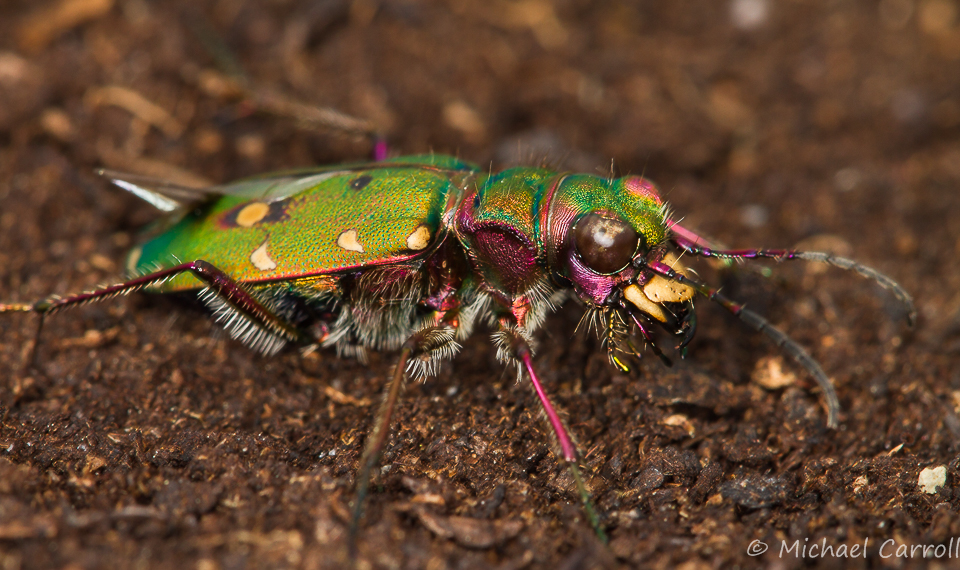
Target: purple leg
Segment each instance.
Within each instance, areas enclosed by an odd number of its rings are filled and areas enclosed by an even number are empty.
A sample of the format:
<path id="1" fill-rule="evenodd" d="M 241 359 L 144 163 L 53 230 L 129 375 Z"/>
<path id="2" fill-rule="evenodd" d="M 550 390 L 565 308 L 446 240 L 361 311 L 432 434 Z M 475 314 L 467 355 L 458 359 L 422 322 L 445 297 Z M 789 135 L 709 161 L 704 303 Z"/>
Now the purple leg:
<path id="1" fill-rule="evenodd" d="M 535 372 L 529 350 L 521 348 L 518 352 L 518 356 L 523 364 L 532 383 L 560 445 L 565 460 L 569 462 L 574 462 L 578 459 L 575 447 L 563 424 L 545 392 L 544 389 Z"/>
<path id="2" fill-rule="evenodd" d="M 0 305 L 0 313 L 12 311 L 37 313 L 43 317 L 74 306 L 110 299 L 117 296 L 128 294 L 153 285 L 158 285 L 183 273 L 191 273 L 206 285 L 210 296 L 219 300 L 237 312 L 240 317 L 262 328 L 278 338 L 286 340 L 300 340 L 305 338 L 304 334 L 292 325 L 280 319 L 253 297 L 229 276 L 208 262 L 201 260 L 196 260 L 129 280 L 125 282 L 62 298 L 54 297 L 31 304 L 16 304 Z"/>
<path id="3" fill-rule="evenodd" d="M 531 350 L 526 340 L 514 331 L 507 328 L 502 328 L 501 333 L 508 343 L 512 354 L 523 366 L 533 385 L 547 418 L 560 446 L 562 455 L 573 478 L 579 494 L 585 512 L 590 523 L 599 539 L 606 544 L 607 536 L 601 525 L 591 498 L 582 478 L 577 462 L 577 452 L 574 444 L 562 421 L 550 401 L 533 367 Z"/>

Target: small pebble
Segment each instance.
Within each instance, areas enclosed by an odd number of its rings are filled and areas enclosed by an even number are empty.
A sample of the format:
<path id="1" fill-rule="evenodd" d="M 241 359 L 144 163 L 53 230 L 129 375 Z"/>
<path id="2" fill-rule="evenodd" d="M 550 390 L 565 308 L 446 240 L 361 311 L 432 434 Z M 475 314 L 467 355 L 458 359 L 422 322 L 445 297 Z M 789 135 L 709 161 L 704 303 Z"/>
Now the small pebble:
<path id="1" fill-rule="evenodd" d="M 836 172 L 834 176 L 834 182 L 837 189 L 842 192 L 848 192 L 855 189 L 861 183 L 862 177 L 861 173 L 856 168 L 848 167 Z"/>
<path id="2" fill-rule="evenodd" d="M 920 472 L 918 480 L 918 486 L 922 492 L 929 494 L 936 494 L 938 490 L 944 486 L 946 482 L 946 477 L 947 471 L 946 466 L 942 465 L 932 468 L 925 468 Z"/>
<path id="3" fill-rule="evenodd" d="M 75 138 L 76 131 L 68 114 L 60 108 L 48 108 L 41 113 L 40 120 L 41 126 L 46 133 L 54 137 L 62 142 L 69 142 Z"/>
<path id="4" fill-rule="evenodd" d="M 662 419 L 663 424 L 673 427 L 678 427 L 682 429 L 692 438 L 695 434 L 695 429 L 687 416 L 680 414 L 675 414 Z"/>
<path id="5" fill-rule="evenodd" d="M 768 0 L 732 0 L 729 9 L 731 23 L 738 29 L 746 31 L 756 29 L 764 25 L 768 21 L 770 13 L 770 4 Z"/>
<path id="6" fill-rule="evenodd" d="M 766 225 L 769 220 L 769 210 L 764 206 L 757 204 L 750 204 L 743 207 L 740 212 L 741 223 L 750 228 L 760 228 Z"/>
<path id="7" fill-rule="evenodd" d="M 265 155 L 266 143 L 262 137 L 252 134 L 247 134 L 238 138 L 236 142 L 236 151 L 243 157 L 252 160 L 259 160 Z"/>
<path id="8" fill-rule="evenodd" d="M 865 475 L 860 475 L 853 483 L 853 492 L 856 493 L 858 492 L 866 486 L 869 485 L 869 478 Z"/>
<path id="9" fill-rule="evenodd" d="M 797 375 L 788 370 L 784 370 L 782 357 L 765 357 L 758 360 L 750 380 L 763 387 L 772 390 L 780 389 L 795 384 L 797 380 Z"/>

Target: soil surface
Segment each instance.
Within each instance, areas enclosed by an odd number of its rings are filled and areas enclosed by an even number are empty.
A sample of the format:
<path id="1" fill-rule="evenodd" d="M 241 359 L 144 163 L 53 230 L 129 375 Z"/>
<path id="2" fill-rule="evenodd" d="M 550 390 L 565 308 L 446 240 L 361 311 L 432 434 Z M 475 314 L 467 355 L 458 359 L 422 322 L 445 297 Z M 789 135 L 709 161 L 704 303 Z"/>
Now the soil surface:
<path id="1" fill-rule="evenodd" d="M 281 168 L 365 159 L 371 142 L 276 115 L 280 101 L 334 108 L 377 125 L 396 153 L 448 152 L 494 169 L 537 162 L 594 173 L 643 173 L 657 181 L 683 223 L 732 247 L 800 247 L 848 255 L 892 276 L 915 296 L 920 319 L 911 329 L 894 297 L 853 273 L 800 263 L 718 266 L 690 260 L 701 276 L 770 319 L 812 353 L 836 384 L 843 410 L 839 429 L 827 429 L 822 401 L 807 374 L 767 340 L 706 300 L 699 302 L 699 332 L 686 359 L 667 369 L 651 353 L 628 375 L 611 368 L 597 338 L 576 329 L 583 307 L 568 302 L 540 330 L 536 365 L 577 439 L 585 475 L 610 540 L 604 546 L 585 520 L 572 480 L 557 456 L 534 394 L 498 364 L 486 330 L 476 334 L 438 377 L 407 386 L 361 526 L 357 568 L 400 568 L 834 567 L 923 566 L 919 544 L 944 567 L 956 563 L 960 526 L 960 112 L 960 2 L 949 0 L 504 1 L 4 0 L 0 10 L 0 299 L 21 302 L 82 290 L 122 277 L 124 254 L 157 211 L 94 175 L 101 166 L 187 183 L 220 182 Z M 345 539 L 358 459 L 395 354 L 374 354 L 368 363 L 291 350 L 267 359 L 230 340 L 188 299 L 135 295 L 47 318 L 33 369 L 23 367 L 37 322 L 33 315 L 5 314 L 0 322 L 0 568 L 350 568 Z M 254 102 L 240 98 L 230 74 L 243 73 Z"/>

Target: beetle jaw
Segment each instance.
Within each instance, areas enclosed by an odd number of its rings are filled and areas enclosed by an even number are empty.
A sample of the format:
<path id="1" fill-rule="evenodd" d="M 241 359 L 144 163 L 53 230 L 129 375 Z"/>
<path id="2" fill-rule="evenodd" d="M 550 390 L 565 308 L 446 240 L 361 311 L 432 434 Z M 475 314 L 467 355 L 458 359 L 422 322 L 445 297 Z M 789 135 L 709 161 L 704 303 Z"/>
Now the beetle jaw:
<path id="1" fill-rule="evenodd" d="M 688 303 L 695 295 L 695 290 L 689 286 L 656 274 L 650 274 L 631 266 L 613 275 L 601 275 L 591 271 L 578 261 L 575 255 L 569 255 L 567 264 L 568 272 L 567 278 L 572 282 L 579 297 L 589 305 L 598 307 L 624 304 L 631 310 L 636 310 L 662 323 L 669 322 L 670 305 Z M 661 249 L 649 252 L 648 257 L 673 268 L 679 273 L 686 276 L 687 271 L 672 252 L 663 253 Z"/>
<path id="2" fill-rule="evenodd" d="M 624 299 L 641 312 L 663 323 L 669 320 L 665 311 L 667 304 L 685 303 L 691 301 L 695 295 L 695 290 L 688 285 L 655 274 L 646 276 L 645 280 L 632 283 L 622 289 Z M 660 262 L 673 268 L 681 275 L 687 276 L 687 271 L 679 262 L 678 258 L 670 251 L 661 257 Z"/>

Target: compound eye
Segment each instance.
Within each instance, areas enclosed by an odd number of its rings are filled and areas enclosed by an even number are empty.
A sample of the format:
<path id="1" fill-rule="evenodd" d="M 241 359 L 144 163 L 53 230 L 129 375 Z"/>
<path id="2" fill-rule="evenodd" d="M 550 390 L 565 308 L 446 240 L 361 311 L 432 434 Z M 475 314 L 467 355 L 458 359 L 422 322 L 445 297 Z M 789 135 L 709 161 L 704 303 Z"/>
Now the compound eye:
<path id="1" fill-rule="evenodd" d="M 582 261 L 592 270 L 601 274 L 610 274 L 618 272 L 627 266 L 642 244 L 642 236 L 635 231 L 631 225 L 618 218 L 606 217 L 596 213 L 590 213 L 579 219 L 574 228 L 574 240 L 576 250 Z"/>

